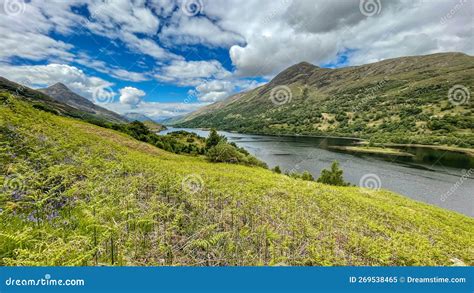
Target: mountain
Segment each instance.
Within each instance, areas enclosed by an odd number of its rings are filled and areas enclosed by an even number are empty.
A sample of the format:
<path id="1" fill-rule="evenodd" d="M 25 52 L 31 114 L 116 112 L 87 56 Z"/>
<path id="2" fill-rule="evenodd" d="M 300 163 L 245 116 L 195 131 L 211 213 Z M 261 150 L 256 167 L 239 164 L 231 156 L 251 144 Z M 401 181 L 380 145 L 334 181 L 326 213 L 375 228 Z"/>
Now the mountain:
<path id="1" fill-rule="evenodd" d="M 209 105 L 180 119 L 175 125 L 181 127 L 190 127 L 215 128 L 240 132 L 279 135 L 322 135 L 345 136 L 364 138 L 376 142 L 412 143 L 454 145 L 465 147 L 474 147 L 474 117 L 473 103 L 469 99 L 470 93 L 474 88 L 474 57 L 460 53 L 441 53 L 431 55 L 394 58 L 370 64 L 335 69 L 321 68 L 305 62 L 293 65 L 276 76 L 269 83 L 249 91 L 237 94 L 225 100 Z"/>
<path id="2" fill-rule="evenodd" d="M 128 122 L 125 118 L 116 113 L 99 106 L 95 104 L 89 100 L 71 91 L 68 87 L 61 83 L 57 83 L 49 87 L 43 89 L 39 89 L 39 91 L 47 95 L 60 102 L 68 105 L 78 110 L 85 112 L 94 117 L 100 118 L 110 122 L 119 123 Z"/>
<path id="3" fill-rule="evenodd" d="M 72 117 L 81 117 L 86 116 L 86 113 L 56 100 L 40 91 L 34 90 L 25 86 L 11 81 L 5 78 L 0 77 L 0 93 L 7 93 L 12 94 L 19 98 L 32 104 L 35 108 L 54 113 L 60 115 Z"/>
<path id="4" fill-rule="evenodd" d="M 159 132 L 168 129 L 162 124 L 158 123 L 149 117 L 143 114 L 134 112 L 129 112 L 122 115 L 130 122 L 136 121 L 139 121 L 146 125 L 151 131 L 155 132 Z"/>
<path id="5" fill-rule="evenodd" d="M 474 219 L 460 214 L 416 201 L 385 190 L 372 190 L 356 187 L 338 187 L 294 178 L 262 168 L 223 163 L 212 163 L 200 156 L 178 155 L 139 141 L 124 133 L 35 109 L 32 103 L 15 94 L 0 92 L 0 253 L 0 266 L 163 266 L 270 266 L 282 263 L 291 266 L 377 266 L 435 266 L 460 264 L 473 265 Z"/>
<path id="6" fill-rule="evenodd" d="M 129 121 L 141 121 L 139 122 L 148 121 L 152 121 L 154 120 L 144 114 L 133 112 L 129 112 L 122 115 L 123 116 Z"/>
<path id="7" fill-rule="evenodd" d="M 147 128 L 153 132 L 159 132 L 167 129 L 168 128 L 164 125 L 151 120 L 146 120 L 142 122 Z"/>
<path id="8" fill-rule="evenodd" d="M 165 125 L 173 125 L 180 122 L 186 115 L 177 115 L 179 116 L 175 116 L 166 118 L 159 120 L 159 122 Z"/>

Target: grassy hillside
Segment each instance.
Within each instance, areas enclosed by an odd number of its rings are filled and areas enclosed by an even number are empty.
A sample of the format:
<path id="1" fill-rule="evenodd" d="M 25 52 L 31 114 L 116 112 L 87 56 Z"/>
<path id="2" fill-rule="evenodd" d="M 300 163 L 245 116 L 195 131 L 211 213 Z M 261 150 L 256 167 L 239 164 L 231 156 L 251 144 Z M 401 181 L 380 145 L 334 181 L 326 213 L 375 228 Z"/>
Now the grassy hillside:
<path id="1" fill-rule="evenodd" d="M 2 179 L 0 193 L 0 265 L 273 265 L 277 264 L 300 265 L 451 265 L 458 260 L 474 266 L 474 219 L 414 201 L 387 191 L 370 191 L 352 187 L 334 187 L 290 178 L 262 168 L 220 163 L 210 163 L 199 157 L 172 154 L 136 140 L 124 134 L 80 121 L 37 110 L 10 95 L 2 94 L 0 98 L 0 174 Z"/>
<path id="2" fill-rule="evenodd" d="M 228 99 L 201 109 L 180 120 L 176 125 L 183 127 L 215 127 L 219 129 L 253 133 L 272 134 L 328 135 L 358 137 L 368 139 L 374 142 L 411 143 L 449 145 L 464 147 L 474 147 L 474 105 L 469 97 L 474 89 L 474 57 L 459 53 L 445 53 L 424 56 L 406 57 L 392 59 L 365 65 L 335 69 L 320 68 L 305 62 L 290 67 L 278 75 L 269 83 L 253 90 L 233 96 Z M 458 88 L 450 98 L 449 92 L 457 84 L 465 88 Z"/>

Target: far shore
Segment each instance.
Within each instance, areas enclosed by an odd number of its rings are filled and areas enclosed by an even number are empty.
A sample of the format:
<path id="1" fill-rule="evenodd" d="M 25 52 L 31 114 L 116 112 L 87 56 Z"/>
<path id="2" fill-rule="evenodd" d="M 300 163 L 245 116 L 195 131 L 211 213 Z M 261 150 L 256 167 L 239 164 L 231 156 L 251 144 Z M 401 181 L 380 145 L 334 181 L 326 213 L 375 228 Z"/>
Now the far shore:
<path id="1" fill-rule="evenodd" d="M 406 152 L 404 152 L 398 149 L 390 148 L 377 147 L 359 146 L 330 146 L 329 149 L 345 151 L 353 153 L 363 153 L 377 155 L 386 155 L 402 157 L 414 157 L 414 155 Z"/>
<path id="2" fill-rule="evenodd" d="M 268 134 L 245 132 L 240 132 L 228 130 L 218 130 L 220 131 L 224 131 L 232 133 L 236 133 L 252 135 L 256 135 L 278 137 L 296 137 L 319 138 L 340 139 L 344 139 L 353 141 L 357 144 L 361 145 L 365 147 L 364 149 L 355 149 L 358 147 L 347 149 L 349 151 L 360 152 L 373 153 L 395 155 L 404 153 L 410 155 L 412 155 L 403 151 L 397 152 L 393 152 L 394 148 L 408 148 L 412 147 L 419 148 L 425 148 L 444 151 L 455 152 L 461 153 L 469 156 L 474 158 L 474 149 L 470 148 L 466 148 L 456 147 L 444 145 L 434 145 L 412 144 L 387 143 L 379 144 L 375 144 L 375 146 L 367 147 L 369 143 L 368 141 L 362 138 L 339 136 L 326 136 L 310 135 L 288 134 Z M 199 130 L 208 131 L 211 129 L 209 128 L 193 128 Z M 382 151 L 383 148 L 391 150 L 386 151 Z M 371 151 L 364 151 L 369 149 Z M 170 125 L 169 127 L 175 127 Z M 180 126 L 175 128 L 181 128 Z"/>
<path id="3" fill-rule="evenodd" d="M 399 147 L 408 148 L 412 147 L 417 148 L 426 148 L 444 151 L 455 152 L 462 153 L 469 156 L 474 157 L 474 149 L 468 148 L 463 148 L 450 146 L 438 145 L 433 145 L 411 144 L 402 144 L 390 143 L 386 143 L 382 146 L 388 148 Z M 364 141 L 359 144 L 366 145 L 368 145 L 368 142 Z"/>

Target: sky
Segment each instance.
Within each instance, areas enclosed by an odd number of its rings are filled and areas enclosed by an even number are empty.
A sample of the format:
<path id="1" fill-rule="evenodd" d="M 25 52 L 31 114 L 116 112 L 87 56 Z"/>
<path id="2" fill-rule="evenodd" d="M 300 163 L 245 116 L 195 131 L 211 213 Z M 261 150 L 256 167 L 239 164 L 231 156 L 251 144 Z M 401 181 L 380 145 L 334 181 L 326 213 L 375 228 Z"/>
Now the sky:
<path id="1" fill-rule="evenodd" d="M 321 67 L 336 68 L 370 63 L 401 56 L 430 54 L 440 52 L 462 52 L 474 55 L 474 0 L 342 0 L 323 1 L 315 0 L 127 0 L 0 0 L 0 76 L 34 88 L 40 88 L 61 82 L 77 93 L 104 107 L 122 114 L 129 112 L 141 113 L 157 120 L 182 115 L 241 91 L 249 90 L 265 83 L 281 71 L 294 64 L 306 61 Z"/>

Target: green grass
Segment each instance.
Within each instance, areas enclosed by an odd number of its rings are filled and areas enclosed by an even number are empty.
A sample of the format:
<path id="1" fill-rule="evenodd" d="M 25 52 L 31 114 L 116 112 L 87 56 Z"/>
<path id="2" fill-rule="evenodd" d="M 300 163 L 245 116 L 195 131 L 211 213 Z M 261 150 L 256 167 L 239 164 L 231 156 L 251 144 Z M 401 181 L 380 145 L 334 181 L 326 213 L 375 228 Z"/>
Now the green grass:
<path id="1" fill-rule="evenodd" d="M 452 259 L 458 259 L 469 265 L 474 265 L 474 219 L 452 212 L 414 201 L 387 191 L 368 191 L 353 187 L 336 187 L 291 178 L 262 168 L 220 163 L 209 163 L 203 158 L 169 153 L 115 131 L 35 109 L 25 103 L 10 97 L 0 105 L 0 154 L 2 186 L 0 197 L 0 265 L 235 265 L 402 265 L 453 265 Z"/>

